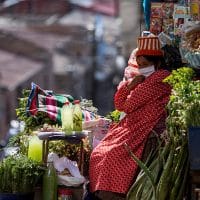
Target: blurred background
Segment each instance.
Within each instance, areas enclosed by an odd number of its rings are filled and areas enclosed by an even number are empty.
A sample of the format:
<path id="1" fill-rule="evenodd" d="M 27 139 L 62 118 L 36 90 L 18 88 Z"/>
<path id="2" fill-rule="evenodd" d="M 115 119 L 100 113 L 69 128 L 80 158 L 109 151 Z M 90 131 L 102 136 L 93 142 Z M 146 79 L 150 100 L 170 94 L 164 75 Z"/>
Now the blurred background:
<path id="1" fill-rule="evenodd" d="M 127 65 L 127 61 L 131 52 L 136 46 L 137 38 L 143 30 L 143 17 L 141 4 L 141 0 L 0 0 L 0 145 L 4 145 L 8 132 L 14 131 L 21 126 L 15 122 L 16 116 L 15 110 L 18 106 L 18 100 L 22 95 L 22 89 L 31 89 L 31 82 L 35 83 L 43 89 L 51 90 L 57 94 L 69 94 L 78 99 L 84 98 L 92 100 L 95 107 L 97 107 L 100 115 L 105 115 L 113 110 L 113 96 L 116 90 L 116 86 L 122 78 L 124 69 Z"/>

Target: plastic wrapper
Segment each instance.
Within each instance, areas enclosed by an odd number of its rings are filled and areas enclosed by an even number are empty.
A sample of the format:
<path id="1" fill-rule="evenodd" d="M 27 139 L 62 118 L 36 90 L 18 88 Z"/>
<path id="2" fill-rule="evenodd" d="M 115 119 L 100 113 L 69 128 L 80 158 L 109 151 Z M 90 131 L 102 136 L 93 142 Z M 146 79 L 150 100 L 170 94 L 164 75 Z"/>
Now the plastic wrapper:
<path id="1" fill-rule="evenodd" d="M 57 170 L 58 174 L 58 183 L 59 185 L 72 186 L 78 186 L 84 183 L 85 181 L 85 180 L 84 176 L 81 175 L 76 161 L 72 161 L 65 157 L 63 157 L 59 158 L 57 154 L 53 153 L 50 153 L 48 156 L 48 161 L 53 161 L 55 169 Z M 62 174 L 62 172 L 66 169 L 67 169 L 69 173 L 68 175 Z"/>
<path id="2" fill-rule="evenodd" d="M 173 39 L 168 35 L 163 32 L 161 32 L 158 36 L 160 42 L 162 47 L 166 45 L 172 45 Z"/>
<path id="3" fill-rule="evenodd" d="M 19 153 L 19 147 L 6 147 L 8 148 L 4 148 L 4 151 L 5 157 L 10 156 L 12 156 Z"/>
<path id="4" fill-rule="evenodd" d="M 72 186 L 78 186 L 82 184 L 83 182 L 84 184 L 85 178 L 83 177 L 72 177 L 64 175 L 58 175 L 58 183 L 59 185 Z"/>
<path id="5" fill-rule="evenodd" d="M 185 59 L 189 62 L 191 66 L 198 68 L 200 68 L 200 52 L 189 52 L 191 51 L 188 52 L 184 55 Z"/>

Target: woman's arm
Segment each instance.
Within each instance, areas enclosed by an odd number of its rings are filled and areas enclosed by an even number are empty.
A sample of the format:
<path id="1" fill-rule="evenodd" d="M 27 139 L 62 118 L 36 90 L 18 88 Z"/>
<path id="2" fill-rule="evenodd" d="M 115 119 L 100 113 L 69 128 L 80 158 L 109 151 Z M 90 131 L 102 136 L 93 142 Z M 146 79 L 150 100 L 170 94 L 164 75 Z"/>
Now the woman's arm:
<path id="1" fill-rule="evenodd" d="M 121 110 L 119 111 L 124 111 L 122 107 L 121 108 L 122 102 L 125 102 L 128 96 L 133 89 L 138 85 L 144 81 L 145 77 L 142 75 L 138 75 L 136 76 L 132 79 L 133 80 L 129 82 L 129 81 L 124 82 L 118 90 L 115 95 L 115 105 L 116 109 Z"/>
<path id="2" fill-rule="evenodd" d="M 168 96 L 169 95 L 171 90 L 169 85 L 165 83 L 163 83 L 161 78 L 158 78 L 161 80 L 148 80 L 148 79 L 144 82 L 143 83 L 136 86 L 132 85 L 132 91 L 130 91 L 130 85 L 125 85 L 118 90 L 115 95 L 115 106 L 119 111 L 123 111 L 127 113 L 129 113 L 138 108 L 141 107 L 149 102 L 153 100 L 155 100 L 164 96 Z"/>

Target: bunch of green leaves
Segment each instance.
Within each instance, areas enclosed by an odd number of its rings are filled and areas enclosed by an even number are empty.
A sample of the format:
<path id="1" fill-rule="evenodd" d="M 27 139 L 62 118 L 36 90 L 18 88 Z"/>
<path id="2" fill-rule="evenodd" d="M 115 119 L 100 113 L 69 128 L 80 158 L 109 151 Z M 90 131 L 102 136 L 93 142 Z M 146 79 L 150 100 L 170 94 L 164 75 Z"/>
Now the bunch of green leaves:
<path id="1" fill-rule="evenodd" d="M 194 100 L 189 106 L 187 111 L 186 112 L 186 121 L 187 127 L 200 127 L 200 97 L 198 100 Z"/>
<path id="2" fill-rule="evenodd" d="M 19 154 L 19 155 L 10 156 L 6 158 L 3 159 L 0 163 L 0 177 L 1 175 L 0 184 L 0 192 L 5 193 L 25 193 L 32 192 L 35 186 L 38 182 L 44 172 L 44 168 L 38 163 L 37 162 L 30 159 L 23 155 Z"/>
<path id="3" fill-rule="evenodd" d="M 177 135 L 185 135 L 187 132 L 187 127 L 193 125 L 193 124 L 200 125 L 199 115 L 198 113 L 200 112 L 199 108 L 200 94 L 200 81 L 196 80 L 194 80 L 195 73 L 193 69 L 188 67 L 184 67 L 176 70 L 173 70 L 171 75 L 163 81 L 169 83 L 172 87 L 172 92 L 170 98 L 170 100 L 167 106 L 168 111 L 169 115 L 167 122 L 170 133 L 172 132 L 173 136 Z"/>
<path id="4" fill-rule="evenodd" d="M 116 123 L 120 121 L 120 118 L 121 112 L 117 110 L 113 110 L 115 111 L 112 111 L 106 115 L 106 119 L 107 118 L 112 120 L 112 122 L 116 122 Z"/>
<path id="5" fill-rule="evenodd" d="M 182 200 L 186 185 L 187 178 L 188 172 L 188 161 L 187 142 L 185 141 L 177 147 L 174 142 L 171 140 L 164 145 L 158 145 L 158 149 L 154 152 L 150 152 L 149 156 L 145 163 L 140 160 L 132 153 L 130 148 L 127 146 L 128 151 L 133 159 L 139 166 L 141 169 L 135 181 L 131 187 L 127 195 L 127 200 L 169 200 L 167 199 L 174 200 Z"/>
<path id="6" fill-rule="evenodd" d="M 27 155 L 28 151 L 29 136 L 30 135 L 25 133 L 25 132 L 21 132 L 16 135 L 12 136 L 9 140 L 8 145 L 7 143 L 7 147 L 19 147 L 19 153 L 25 155 Z"/>
<path id="7" fill-rule="evenodd" d="M 166 82 L 172 86 L 174 90 L 177 90 L 183 86 L 181 85 L 184 85 L 188 83 L 188 82 L 192 80 L 195 75 L 195 73 L 193 69 L 188 67 L 183 67 L 181 68 L 180 68 L 176 70 L 172 70 L 172 71 L 171 75 L 165 78 L 164 81 L 165 82 Z"/>

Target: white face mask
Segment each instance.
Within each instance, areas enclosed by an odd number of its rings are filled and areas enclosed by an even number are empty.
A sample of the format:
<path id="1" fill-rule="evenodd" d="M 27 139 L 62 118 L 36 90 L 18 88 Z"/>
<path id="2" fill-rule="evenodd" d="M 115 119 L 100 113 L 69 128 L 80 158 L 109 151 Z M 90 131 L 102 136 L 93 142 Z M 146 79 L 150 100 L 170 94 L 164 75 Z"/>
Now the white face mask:
<path id="1" fill-rule="evenodd" d="M 155 73 L 155 69 L 154 65 L 146 67 L 142 68 L 139 68 L 138 70 L 140 74 L 145 76 L 146 77 L 150 76 L 154 71 Z"/>

